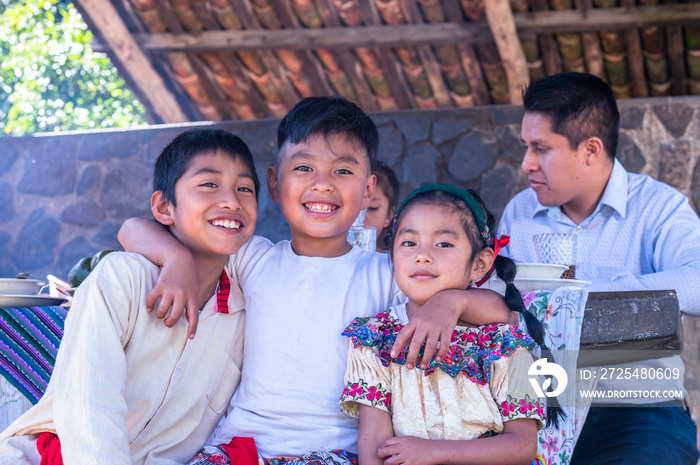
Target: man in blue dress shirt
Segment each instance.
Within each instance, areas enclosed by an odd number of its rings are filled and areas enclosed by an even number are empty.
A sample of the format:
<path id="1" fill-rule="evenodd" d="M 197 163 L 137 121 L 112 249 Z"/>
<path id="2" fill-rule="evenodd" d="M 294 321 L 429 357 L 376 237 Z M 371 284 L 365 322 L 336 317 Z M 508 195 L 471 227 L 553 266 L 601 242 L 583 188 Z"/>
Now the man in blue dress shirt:
<path id="1" fill-rule="evenodd" d="M 503 253 L 520 262 L 536 262 L 532 236 L 543 233 L 568 233 L 577 235 L 576 278 L 591 281 L 591 291 L 675 289 L 682 312 L 700 316 L 700 221 L 685 196 L 669 186 L 645 176 L 627 172 L 615 157 L 619 131 L 619 112 L 609 85 L 591 74 L 561 73 L 533 82 L 526 91 L 521 136 L 526 148 L 521 170 L 528 174 L 530 188 L 516 195 L 507 205 L 502 218 L 499 233 L 511 236 L 510 244 Z M 680 357 L 676 356 L 624 367 L 678 368 L 681 375 L 678 379 L 655 380 L 654 389 L 681 391 L 673 399 L 628 399 L 624 408 L 592 406 L 580 435 L 571 464 L 696 464 L 698 460 L 696 427 L 684 405 L 685 390 L 682 385 L 684 367 Z M 597 390 L 613 387 L 599 379 Z"/>

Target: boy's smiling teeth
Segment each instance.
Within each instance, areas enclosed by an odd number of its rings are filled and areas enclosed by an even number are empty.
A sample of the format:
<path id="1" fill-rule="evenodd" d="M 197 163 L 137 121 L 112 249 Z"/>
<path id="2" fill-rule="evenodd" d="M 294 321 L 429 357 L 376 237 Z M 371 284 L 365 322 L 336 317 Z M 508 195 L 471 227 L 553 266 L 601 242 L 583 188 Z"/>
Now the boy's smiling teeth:
<path id="1" fill-rule="evenodd" d="M 237 230 L 241 227 L 241 223 L 235 220 L 221 219 L 216 219 L 212 221 L 211 220 L 211 224 L 229 229 L 233 229 Z"/>
<path id="2" fill-rule="evenodd" d="M 313 212 L 318 213 L 330 213 L 333 209 L 334 211 L 334 207 L 329 204 L 321 203 L 307 203 L 305 204 L 304 204 L 307 209 Z"/>

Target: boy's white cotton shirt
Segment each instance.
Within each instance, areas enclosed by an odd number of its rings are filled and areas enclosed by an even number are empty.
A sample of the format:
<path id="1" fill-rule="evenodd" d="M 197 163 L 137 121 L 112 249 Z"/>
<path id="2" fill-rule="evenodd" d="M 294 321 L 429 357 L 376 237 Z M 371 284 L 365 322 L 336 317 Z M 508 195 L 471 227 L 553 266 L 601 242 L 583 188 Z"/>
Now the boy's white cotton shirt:
<path id="1" fill-rule="evenodd" d="M 212 443 L 228 442 L 232 437 L 251 436 L 255 439 L 258 450 L 264 457 L 285 456 L 299 456 L 309 451 L 341 449 L 357 452 L 358 422 L 341 411 L 338 402 L 343 390 L 343 380 L 347 359 L 347 340 L 340 334 L 354 317 L 373 315 L 388 308 L 402 297 L 394 282 L 388 255 L 365 252 L 356 247 L 343 256 L 331 258 L 297 256 L 287 240 L 274 245 L 264 238 L 255 237 L 232 257 L 228 271 L 233 278 L 237 275 L 245 296 L 247 316 L 244 349 L 244 370 L 242 382 L 232 401 L 232 410 L 215 434 Z"/>
<path id="2" fill-rule="evenodd" d="M 187 325 L 184 319 L 171 329 L 146 310 L 145 298 L 155 284 L 160 269 L 140 255 L 114 252 L 106 257 L 79 288 L 67 317 L 65 332 L 57 358 L 56 365 L 46 393 L 36 405 L 11 425 L 0 437 L 0 464 L 39 464 L 34 435 L 43 431 L 58 432 L 65 464 L 120 464 L 170 465 L 186 463 L 207 439 L 223 414 L 240 379 L 245 314 L 243 297 L 239 289 L 232 285 L 229 300 L 229 314 L 216 313 L 215 295 L 202 308 L 196 338 L 190 341 L 186 338 Z M 16 459 L 18 450 L 27 451 L 30 458 Z"/>

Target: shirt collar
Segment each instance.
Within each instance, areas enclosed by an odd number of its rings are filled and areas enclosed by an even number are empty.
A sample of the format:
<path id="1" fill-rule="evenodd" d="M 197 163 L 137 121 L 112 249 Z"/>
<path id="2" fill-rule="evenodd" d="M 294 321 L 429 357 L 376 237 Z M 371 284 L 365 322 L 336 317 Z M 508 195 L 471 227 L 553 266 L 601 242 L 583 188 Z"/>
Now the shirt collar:
<path id="1" fill-rule="evenodd" d="M 600 201 L 594 212 L 595 213 L 603 206 L 607 205 L 619 213 L 622 218 L 626 216 L 628 185 L 628 179 L 627 172 L 619 161 L 615 158 L 613 168 L 609 179 Z M 554 219 L 559 219 L 561 216 L 561 210 L 559 206 L 550 207 L 542 206 L 538 201 L 533 212 L 534 217 L 544 212 Z"/>
<path id="2" fill-rule="evenodd" d="M 224 269 L 221 274 L 216 292 L 216 311 L 220 313 L 229 313 L 228 300 L 230 293 L 231 288 L 229 279 Z"/>
<path id="3" fill-rule="evenodd" d="M 626 215 L 628 195 L 628 176 L 626 171 L 619 161 L 615 158 L 612 172 L 598 207 L 606 205 L 618 212 L 623 219 Z"/>

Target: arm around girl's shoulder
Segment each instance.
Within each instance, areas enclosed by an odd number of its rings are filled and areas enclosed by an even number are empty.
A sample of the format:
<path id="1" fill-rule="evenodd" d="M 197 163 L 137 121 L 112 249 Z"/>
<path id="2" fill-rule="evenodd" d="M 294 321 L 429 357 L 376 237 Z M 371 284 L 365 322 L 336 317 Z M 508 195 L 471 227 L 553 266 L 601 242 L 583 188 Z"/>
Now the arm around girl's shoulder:
<path id="1" fill-rule="evenodd" d="M 409 346 L 406 368 L 412 369 L 418 362 L 422 368 L 427 368 L 430 359 L 418 360 L 418 356 L 421 346 L 425 343 L 424 354 L 435 355 L 437 361 L 441 360 L 447 353 L 452 335 L 459 319 L 478 325 L 510 321 L 513 317 L 501 295 L 493 291 L 484 289 L 447 289 L 439 292 L 426 302 L 418 312 L 411 319 L 397 337 L 391 351 L 392 357 L 396 356 L 405 346 Z"/>

